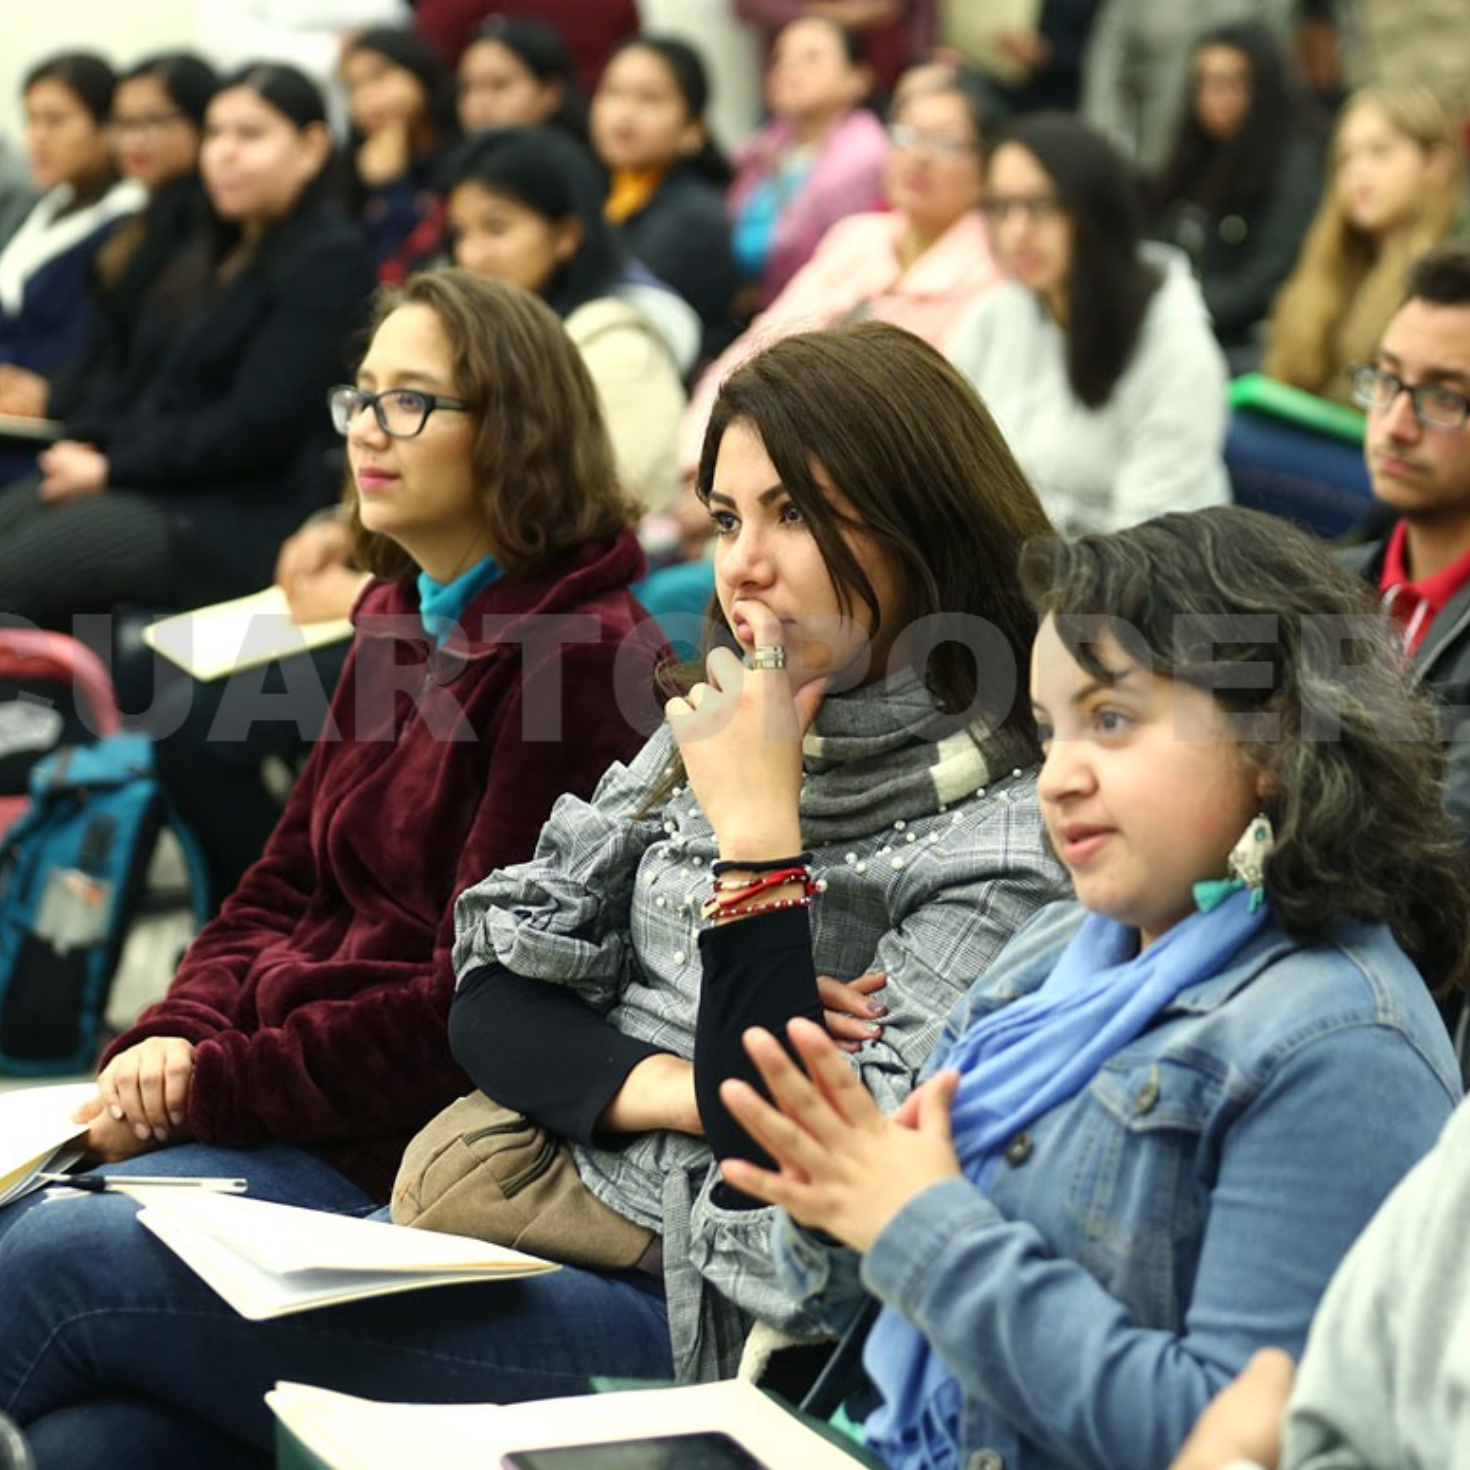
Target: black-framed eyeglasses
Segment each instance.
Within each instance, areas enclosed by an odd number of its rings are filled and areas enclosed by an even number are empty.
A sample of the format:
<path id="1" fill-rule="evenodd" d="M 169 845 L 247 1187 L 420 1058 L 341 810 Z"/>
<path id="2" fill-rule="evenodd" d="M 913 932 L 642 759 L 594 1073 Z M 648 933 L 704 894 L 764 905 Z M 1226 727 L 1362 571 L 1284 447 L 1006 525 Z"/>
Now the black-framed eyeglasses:
<path id="1" fill-rule="evenodd" d="M 469 411 L 469 405 L 460 400 L 416 389 L 398 388 L 374 392 L 347 385 L 339 385 L 329 390 L 328 402 L 334 427 L 339 434 L 347 435 L 353 422 L 364 409 L 371 408 L 381 430 L 392 438 L 414 438 L 422 432 L 431 414 L 438 410 Z"/>
<path id="2" fill-rule="evenodd" d="M 1470 418 L 1470 397 L 1456 389 L 1437 383 L 1409 384 L 1398 376 L 1369 364 L 1355 364 L 1348 368 L 1354 400 L 1367 411 L 1388 412 L 1401 393 L 1408 392 L 1414 418 L 1423 427 L 1451 431 L 1463 429 Z"/>

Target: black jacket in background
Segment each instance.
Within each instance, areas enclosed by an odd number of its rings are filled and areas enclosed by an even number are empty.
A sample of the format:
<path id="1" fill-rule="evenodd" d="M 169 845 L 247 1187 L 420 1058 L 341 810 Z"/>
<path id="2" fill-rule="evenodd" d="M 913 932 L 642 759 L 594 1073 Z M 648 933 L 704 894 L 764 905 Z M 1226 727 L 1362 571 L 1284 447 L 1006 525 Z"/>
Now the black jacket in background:
<path id="1" fill-rule="evenodd" d="M 324 497 L 322 452 L 333 437 L 325 397 L 327 388 L 345 376 L 353 332 L 363 322 L 375 282 L 373 265 L 357 228 L 326 201 L 309 201 L 273 232 L 236 276 L 220 282 L 209 267 L 207 233 L 201 230 L 149 287 L 147 304 L 136 320 L 111 392 L 88 394 L 64 420 L 68 436 L 97 443 L 109 457 L 111 487 L 166 499 L 176 539 L 179 603 L 206 602 L 255 589 L 269 580 L 279 544 Z"/>

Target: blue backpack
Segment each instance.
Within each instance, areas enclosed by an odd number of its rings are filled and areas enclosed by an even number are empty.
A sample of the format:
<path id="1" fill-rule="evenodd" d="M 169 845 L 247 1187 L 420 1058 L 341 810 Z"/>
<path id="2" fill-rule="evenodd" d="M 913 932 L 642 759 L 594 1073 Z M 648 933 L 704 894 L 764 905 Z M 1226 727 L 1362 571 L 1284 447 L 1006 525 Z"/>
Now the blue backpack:
<path id="1" fill-rule="evenodd" d="M 177 835 L 184 854 L 196 916 L 201 924 L 208 916 L 208 877 L 196 840 L 171 814 L 155 773 L 151 741 L 142 735 L 114 734 L 89 744 L 63 747 L 36 763 L 29 776 L 29 803 L 23 816 L 0 839 L 0 1072 L 31 1076 L 90 1070 L 95 1065 L 105 1005 L 127 932 L 136 913 L 159 832 L 166 822 Z"/>

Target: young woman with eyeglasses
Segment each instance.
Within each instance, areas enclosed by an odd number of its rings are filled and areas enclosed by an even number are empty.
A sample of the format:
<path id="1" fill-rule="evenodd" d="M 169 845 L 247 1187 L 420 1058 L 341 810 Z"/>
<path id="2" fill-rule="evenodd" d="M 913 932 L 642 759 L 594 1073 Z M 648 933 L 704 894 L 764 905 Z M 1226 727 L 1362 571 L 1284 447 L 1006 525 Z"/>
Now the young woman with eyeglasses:
<path id="1" fill-rule="evenodd" d="M 331 433 L 321 396 L 340 372 L 348 337 L 361 318 L 373 286 L 372 264 L 354 228 L 326 196 L 322 173 L 331 151 L 324 101 L 316 86 L 292 67 L 268 63 L 248 66 L 225 80 L 207 107 L 200 165 L 212 210 L 139 320 L 112 397 L 65 420 L 65 436 L 39 456 L 39 471 L 0 491 L 0 610 L 67 631 L 78 613 L 106 613 L 121 602 L 156 608 L 191 606 L 250 591 L 267 581 L 280 540 L 323 500 L 322 455 Z"/>
<path id="2" fill-rule="evenodd" d="M 1061 895 L 1060 869 L 1043 847 L 1030 767 L 1035 747 L 1018 691 L 1034 628 L 1016 579 L 1020 544 L 1046 521 L 974 393 L 934 349 L 887 323 L 796 335 L 748 363 L 727 382 L 700 468 L 701 494 L 718 536 L 708 658 L 637 758 L 612 766 L 592 797 L 558 801 L 530 859 L 489 873 L 457 905 L 452 1046 L 477 1087 L 566 1142 L 583 1185 L 653 1237 L 633 1270 L 570 1266 L 530 1281 L 437 1290 L 267 1323 L 244 1321 L 136 1225 L 134 1201 L 112 1194 L 54 1224 L 40 1207 L 0 1242 L 0 1403 L 68 1470 L 175 1463 L 264 1465 L 272 1436 L 262 1389 L 282 1376 L 390 1399 L 529 1399 L 584 1390 L 589 1373 L 691 1380 L 730 1376 L 754 1318 L 811 1330 L 775 1281 L 768 1246 L 773 1212 L 727 1207 L 704 1131 L 694 1048 L 711 1001 L 734 1037 L 745 1018 L 817 1017 L 840 1037 L 853 1072 L 895 1106 L 907 1092 L 952 1000 L 1038 906 Z M 728 925 L 774 924 L 806 968 L 794 983 L 768 987 L 753 973 L 711 996 L 704 957 L 752 875 L 738 871 L 763 837 L 790 842 L 759 854 L 810 878 L 791 886 L 811 904 Z M 407 496 L 391 484 L 365 484 L 362 511 L 406 525 Z M 124 1448 L 100 1430 L 115 1414 L 137 1423 Z M 465 397 L 463 382 L 414 384 Z M 375 361 L 363 387 L 387 388 Z M 780 903 L 773 887 L 743 901 Z M 86 1261 L 53 1274 L 48 1261 Z"/>
<path id="3" fill-rule="evenodd" d="M 1065 531 L 1112 530 L 1172 509 L 1190 509 L 1229 502 L 1222 451 L 1226 422 L 1226 366 L 1198 286 L 1180 252 L 1143 244 L 1136 184 L 1125 161 L 1105 139 L 1069 113 L 1037 113 L 1011 123 L 988 150 L 983 204 L 994 248 L 1012 280 L 977 306 L 953 334 L 950 355 L 981 393 L 1054 521 Z"/>
<path id="4" fill-rule="evenodd" d="M 447 269 L 384 296 L 355 384 L 332 390 L 332 418 L 347 440 L 349 521 L 357 559 L 378 577 L 355 608 L 356 637 L 322 733 L 262 856 L 187 953 L 170 986 L 104 1053 L 83 1147 L 105 1165 L 154 1173 L 246 1175 L 253 1194 L 360 1212 L 383 1200 L 407 1137 L 468 1086 L 451 1055 L 445 1021 L 453 991 L 454 898 L 490 870 L 528 858 L 553 803 L 564 791 L 587 795 L 610 762 L 633 755 L 658 710 L 653 688 L 662 635 L 626 589 L 644 566 L 589 379 L 553 313 L 522 292 Z M 18 1218 L 3 1212 L 0 1235 Z"/>
<path id="5" fill-rule="evenodd" d="M 147 191 L 143 210 L 120 225 L 96 254 L 87 291 L 92 307 L 92 321 L 83 343 L 50 373 L 30 372 L 14 366 L 0 366 L 0 412 L 62 419 L 103 409 L 119 391 L 137 325 L 175 262 L 208 220 L 209 208 L 198 167 L 205 111 L 219 83 L 213 67 L 187 51 L 152 55 L 126 70 L 118 78 L 108 125 L 114 158 L 124 178 L 136 181 Z M 30 466 L 32 457 L 19 462 L 7 480 Z"/>

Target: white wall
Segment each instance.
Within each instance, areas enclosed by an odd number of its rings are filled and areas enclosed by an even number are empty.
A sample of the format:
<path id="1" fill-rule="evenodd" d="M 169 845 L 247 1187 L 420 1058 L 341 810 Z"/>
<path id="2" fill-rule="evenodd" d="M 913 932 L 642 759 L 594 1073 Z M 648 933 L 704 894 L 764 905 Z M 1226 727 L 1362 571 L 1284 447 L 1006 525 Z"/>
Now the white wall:
<path id="1" fill-rule="evenodd" d="M 92 49 L 116 64 L 127 64 L 155 50 L 196 44 L 195 0 L 0 0 L 0 102 L 0 134 L 20 147 L 21 104 L 19 94 L 21 79 L 34 63 L 62 49 Z"/>

